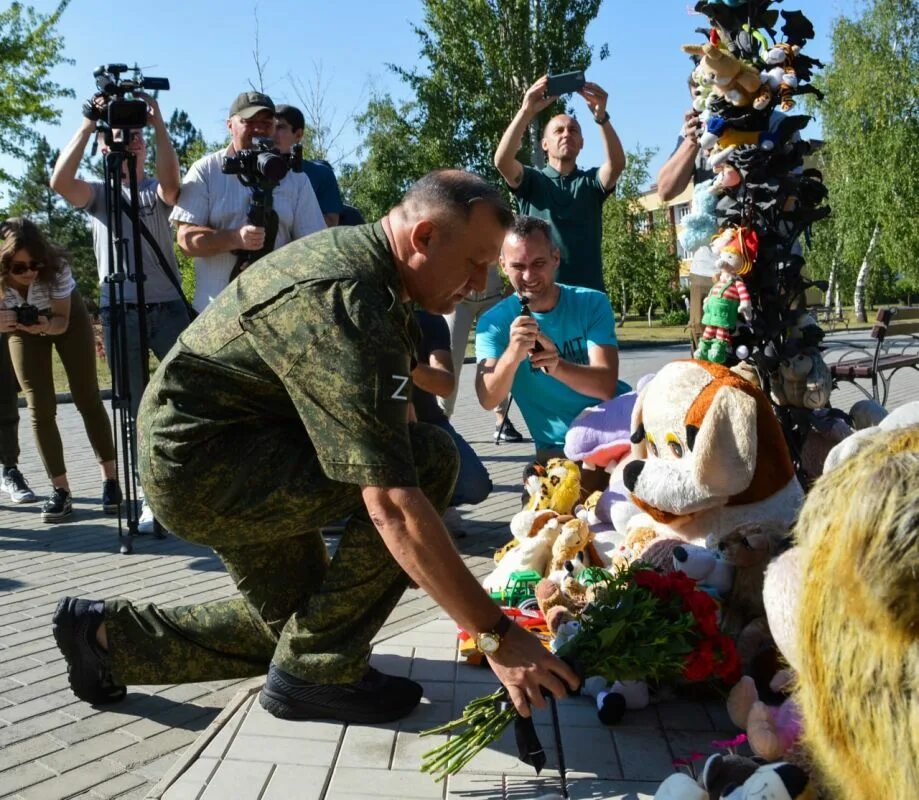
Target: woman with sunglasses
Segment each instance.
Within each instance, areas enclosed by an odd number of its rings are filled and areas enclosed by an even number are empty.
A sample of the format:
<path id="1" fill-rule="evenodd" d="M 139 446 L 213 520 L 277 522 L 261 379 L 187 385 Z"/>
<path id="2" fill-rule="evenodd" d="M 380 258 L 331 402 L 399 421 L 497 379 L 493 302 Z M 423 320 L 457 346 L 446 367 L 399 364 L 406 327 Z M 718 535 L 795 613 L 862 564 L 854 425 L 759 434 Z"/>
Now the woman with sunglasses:
<path id="1" fill-rule="evenodd" d="M 72 502 L 60 436 L 56 423 L 56 400 L 52 369 L 52 347 L 56 350 L 66 371 L 74 403 L 82 417 L 87 434 L 101 469 L 103 479 L 102 506 L 107 513 L 117 513 L 122 497 L 115 475 L 115 453 L 111 425 L 99 392 L 96 370 L 94 335 L 89 317 L 70 270 L 57 247 L 48 242 L 35 224 L 24 218 L 12 218 L 0 226 L 0 331 L 8 334 L 10 357 L 30 410 L 37 447 L 54 490 L 42 508 L 42 521 L 57 522 L 72 515 Z"/>

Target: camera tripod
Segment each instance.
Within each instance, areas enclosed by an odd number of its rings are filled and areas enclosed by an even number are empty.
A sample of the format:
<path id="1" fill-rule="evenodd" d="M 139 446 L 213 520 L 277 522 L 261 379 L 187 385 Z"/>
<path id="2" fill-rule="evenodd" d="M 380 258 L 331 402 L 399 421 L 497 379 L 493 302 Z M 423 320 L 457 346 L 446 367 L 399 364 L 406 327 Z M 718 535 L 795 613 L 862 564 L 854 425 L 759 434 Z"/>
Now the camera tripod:
<path id="1" fill-rule="evenodd" d="M 110 322 L 110 360 L 112 376 L 112 407 L 115 420 L 115 441 L 116 465 L 121 466 L 124 503 L 124 517 L 120 508 L 118 515 L 118 536 L 121 554 L 133 553 L 133 539 L 138 533 L 140 510 L 137 473 L 137 435 L 130 378 L 127 318 L 128 305 L 125 301 L 125 282 L 129 280 L 136 284 L 136 303 L 142 382 L 136 391 L 142 392 L 149 379 L 148 342 L 137 177 L 136 154 L 126 149 L 126 142 L 114 140 L 112 129 L 106 127 L 104 134 L 109 149 L 104 158 L 105 201 L 108 235 L 109 270 L 104 280 L 108 294 Z M 126 167 L 128 180 L 128 199 L 123 196 L 122 174 Z M 129 274 L 127 253 L 129 245 L 133 254 L 134 272 Z M 154 537 L 164 538 L 163 528 L 154 520 Z M 130 238 L 125 238 L 124 221 L 126 215 L 133 232 Z M 124 135 L 128 137 L 132 131 L 124 129 Z"/>

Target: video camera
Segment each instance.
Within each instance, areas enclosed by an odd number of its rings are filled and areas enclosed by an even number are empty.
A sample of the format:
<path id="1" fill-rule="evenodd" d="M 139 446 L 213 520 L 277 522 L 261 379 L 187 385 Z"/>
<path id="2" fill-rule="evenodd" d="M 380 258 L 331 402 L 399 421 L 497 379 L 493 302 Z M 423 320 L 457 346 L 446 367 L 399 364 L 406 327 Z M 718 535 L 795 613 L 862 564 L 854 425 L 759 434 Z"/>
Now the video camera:
<path id="1" fill-rule="evenodd" d="M 147 104 L 141 99 L 127 99 L 127 96 L 142 91 L 169 90 L 169 79 L 148 77 L 142 75 L 139 67 L 130 68 L 124 64 L 107 64 L 97 68 L 93 73 L 98 91 L 97 97 L 103 97 L 106 101 L 105 107 L 97 110 L 98 118 L 105 122 L 110 129 L 141 129 L 147 124 Z M 132 78 L 121 78 L 121 74 L 130 71 L 134 74 Z"/>
<path id="2" fill-rule="evenodd" d="M 282 155 L 270 137 L 255 137 L 252 148 L 238 151 L 236 155 L 223 157 L 222 172 L 226 174 L 237 175 L 244 185 L 265 190 L 276 187 L 289 171 L 302 172 L 302 147 L 299 143 L 294 145 L 290 154 Z"/>

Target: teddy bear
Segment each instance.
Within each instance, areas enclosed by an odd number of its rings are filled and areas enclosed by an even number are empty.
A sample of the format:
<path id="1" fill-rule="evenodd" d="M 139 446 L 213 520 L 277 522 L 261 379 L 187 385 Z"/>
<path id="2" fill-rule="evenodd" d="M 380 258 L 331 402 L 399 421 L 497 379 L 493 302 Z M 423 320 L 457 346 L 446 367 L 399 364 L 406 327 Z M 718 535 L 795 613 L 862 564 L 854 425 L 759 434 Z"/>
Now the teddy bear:
<path id="1" fill-rule="evenodd" d="M 880 434 L 919 423 L 919 401 L 912 401 L 901 406 L 877 422 L 875 427 L 862 428 L 836 445 L 829 453 L 824 464 L 824 474 L 832 470 L 865 447 L 870 446 Z M 868 401 L 863 401 L 859 408 L 858 418 L 868 421 L 880 415 L 874 403 L 867 405 Z"/>
<path id="2" fill-rule="evenodd" d="M 778 405 L 812 409 L 826 408 L 833 386 L 832 376 L 817 347 L 809 347 L 800 351 L 795 355 L 781 361 L 775 371 L 771 373 L 771 391 L 773 399 Z"/>
<path id="3" fill-rule="evenodd" d="M 709 41 L 702 45 L 682 45 L 683 52 L 701 57 L 699 68 L 711 83 L 714 91 L 721 95 L 734 106 L 749 106 L 760 89 L 762 82 L 759 71 Z"/>
<path id="4" fill-rule="evenodd" d="M 789 545 L 789 532 L 787 524 L 776 522 L 757 522 L 740 525 L 723 537 L 711 537 L 709 544 L 734 571 L 734 582 L 723 599 L 721 629 L 736 639 L 738 652 L 744 672 L 758 672 L 760 656 L 764 651 L 771 652 L 774 648 L 767 620 L 763 592 L 765 573 L 771 560 Z"/>

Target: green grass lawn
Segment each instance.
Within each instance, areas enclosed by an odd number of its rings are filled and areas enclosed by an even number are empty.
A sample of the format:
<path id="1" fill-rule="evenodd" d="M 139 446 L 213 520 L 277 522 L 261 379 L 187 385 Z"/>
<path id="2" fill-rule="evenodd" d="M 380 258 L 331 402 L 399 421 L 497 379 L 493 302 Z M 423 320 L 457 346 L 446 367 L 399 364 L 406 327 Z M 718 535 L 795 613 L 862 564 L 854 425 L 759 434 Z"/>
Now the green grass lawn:
<path id="1" fill-rule="evenodd" d="M 689 337 L 685 326 L 663 326 L 656 319 L 652 319 L 652 327 L 648 326 L 646 318 L 628 318 L 622 327 L 617 327 L 617 336 L 621 344 L 627 347 L 648 346 L 658 346 L 674 343 L 688 343 Z M 64 370 L 55 350 L 53 354 L 53 365 L 56 392 L 69 392 L 69 384 Z M 844 312 L 849 322 L 848 331 L 871 329 L 876 310 L 872 309 L 868 313 L 869 322 L 861 323 L 855 321 L 853 308 L 845 308 Z M 96 363 L 99 385 L 103 389 L 111 387 L 111 377 L 106 360 L 97 358 Z M 474 329 L 467 344 L 466 357 L 474 357 Z M 151 356 L 151 372 L 156 368 L 157 360 Z M 835 332 L 845 331 L 845 326 L 837 325 Z M 829 333 L 831 327 L 824 323 L 823 328 Z"/>

